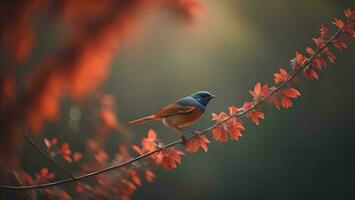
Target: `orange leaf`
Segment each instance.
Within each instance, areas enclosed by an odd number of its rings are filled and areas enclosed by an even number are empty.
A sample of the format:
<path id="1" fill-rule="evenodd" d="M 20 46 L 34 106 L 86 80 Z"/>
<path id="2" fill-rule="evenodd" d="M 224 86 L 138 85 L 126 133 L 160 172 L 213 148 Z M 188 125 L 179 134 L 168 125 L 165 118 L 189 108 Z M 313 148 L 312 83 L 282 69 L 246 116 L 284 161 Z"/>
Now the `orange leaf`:
<path id="1" fill-rule="evenodd" d="M 145 177 L 145 179 L 149 182 L 153 182 L 155 178 L 155 175 L 151 170 L 147 169 L 144 171 Z"/>
<path id="2" fill-rule="evenodd" d="M 156 132 L 154 131 L 156 130 L 150 129 L 149 130 L 147 135 L 147 139 L 148 139 L 153 142 L 156 140 L 157 136 Z"/>
<path id="3" fill-rule="evenodd" d="M 54 178 L 55 174 L 54 176 L 54 173 L 49 172 L 48 168 L 42 168 L 37 176 L 38 177 L 40 181 L 45 182 Z"/>
<path id="4" fill-rule="evenodd" d="M 95 159 L 100 162 L 106 162 L 108 159 L 109 158 L 106 152 L 102 150 L 100 150 L 96 152 L 94 156 Z"/>
<path id="5" fill-rule="evenodd" d="M 320 56 L 318 56 L 314 58 L 312 62 L 312 66 L 316 67 L 317 69 L 321 70 L 323 66 L 325 69 L 326 65 L 326 61 Z"/>
<path id="6" fill-rule="evenodd" d="M 348 9 L 344 11 L 346 17 L 350 19 L 351 20 L 355 20 L 355 10 Z"/>
<path id="7" fill-rule="evenodd" d="M 249 93 L 255 98 L 253 99 L 258 99 L 260 97 L 261 91 L 261 84 L 259 82 L 254 86 L 254 90 L 253 91 L 249 91 Z"/>
<path id="8" fill-rule="evenodd" d="M 208 151 L 208 149 L 207 144 L 210 143 L 210 142 L 207 137 L 202 135 L 203 136 L 198 136 L 189 140 L 186 145 L 186 151 L 195 152 L 197 152 L 200 147 L 206 152 Z"/>
<path id="9" fill-rule="evenodd" d="M 337 48 L 341 51 L 346 48 L 348 48 L 347 44 L 342 40 L 338 39 L 334 39 L 336 40 L 333 40 L 332 45 L 333 43 L 333 46 Z"/>
<path id="10" fill-rule="evenodd" d="M 320 32 L 320 36 L 322 39 L 326 39 L 328 36 L 328 31 L 327 27 L 326 27 L 323 25 L 321 25 Z"/>
<path id="11" fill-rule="evenodd" d="M 163 157 L 162 159 L 162 163 L 161 163 L 165 169 L 169 170 L 173 169 L 177 167 L 178 166 L 176 165 L 181 163 L 181 156 L 185 154 L 181 151 L 177 150 L 169 150 L 167 149 L 160 152 L 160 155 L 161 153 Z"/>
<path id="12" fill-rule="evenodd" d="M 238 108 L 236 106 L 233 106 L 229 107 L 229 113 L 230 115 L 234 115 L 238 112 Z"/>
<path id="13" fill-rule="evenodd" d="M 82 157 L 82 154 L 79 152 L 75 152 L 74 151 L 73 156 L 74 161 L 78 162 Z"/>
<path id="14" fill-rule="evenodd" d="M 307 68 L 304 73 L 304 76 L 310 80 L 317 79 L 318 79 L 318 76 L 316 72 L 312 69 L 311 68 Z"/>
<path id="15" fill-rule="evenodd" d="M 313 40 L 316 45 L 319 49 L 323 48 L 325 44 L 325 41 L 321 38 L 313 38 Z"/>
<path id="16" fill-rule="evenodd" d="M 245 130 L 245 129 L 241 122 L 236 118 L 232 118 L 226 122 L 226 130 L 227 130 L 229 134 L 231 139 L 234 140 L 238 141 L 241 136 L 242 136 L 241 132 Z"/>
<path id="17" fill-rule="evenodd" d="M 133 151 L 140 155 L 143 155 L 144 154 L 142 150 L 136 145 L 132 145 L 132 147 Z"/>
<path id="18" fill-rule="evenodd" d="M 221 113 L 217 115 L 218 114 L 212 113 L 212 121 L 216 121 L 219 122 L 224 120 L 228 118 L 228 116 L 225 112 L 221 112 Z"/>
<path id="19" fill-rule="evenodd" d="M 135 169 L 131 169 L 129 172 L 130 175 L 133 182 L 137 185 L 141 185 L 142 183 L 142 182 L 138 175 L 136 170 Z"/>
<path id="20" fill-rule="evenodd" d="M 292 103 L 291 99 L 286 96 L 282 96 L 281 99 L 281 104 L 284 108 L 289 109 L 287 108 L 292 107 Z"/>
<path id="21" fill-rule="evenodd" d="M 294 88 L 290 88 L 282 90 L 282 93 L 286 95 L 288 97 L 292 98 L 296 98 L 302 94 L 296 89 Z"/>
<path id="22" fill-rule="evenodd" d="M 302 63 L 303 64 L 307 59 L 307 57 L 303 56 L 300 52 L 296 51 L 295 54 L 295 58 L 298 63 Z"/>
<path id="23" fill-rule="evenodd" d="M 259 121 L 260 119 L 264 119 L 264 113 L 260 111 L 251 111 L 248 115 L 251 120 L 257 125 L 259 125 Z"/>
<path id="24" fill-rule="evenodd" d="M 315 52 L 312 48 L 308 47 L 306 49 L 307 53 L 311 54 L 312 55 L 316 54 L 315 53 Z"/>
<path id="25" fill-rule="evenodd" d="M 264 84 L 261 89 L 264 96 L 270 95 L 269 94 L 269 89 L 267 84 Z"/>
<path id="26" fill-rule="evenodd" d="M 226 142 L 228 139 L 228 137 L 224 128 L 225 127 L 219 126 L 216 127 L 212 129 L 212 134 L 215 140 L 219 142 Z"/>
<path id="27" fill-rule="evenodd" d="M 345 26 L 345 24 L 342 20 L 335 18 L 334 22 L 331 22 L 339 28 L 339 29 L 343 29 Z"/>
<path id="28" fill-rule="evenodd" d="M 243 104 L 243 108 L 242 108 L 244 112 L 250 109 L 251 109 L 254 104 L 251 102 L 246 102 Z"/>
<path id="29" fill-rule="evenodd" d="M 279 69 L 279 73 L 274 73 L 274 81 L 276 84 L 287 81 L 289 77 L 289 75 L 287 71 L 281 68 Z"/>

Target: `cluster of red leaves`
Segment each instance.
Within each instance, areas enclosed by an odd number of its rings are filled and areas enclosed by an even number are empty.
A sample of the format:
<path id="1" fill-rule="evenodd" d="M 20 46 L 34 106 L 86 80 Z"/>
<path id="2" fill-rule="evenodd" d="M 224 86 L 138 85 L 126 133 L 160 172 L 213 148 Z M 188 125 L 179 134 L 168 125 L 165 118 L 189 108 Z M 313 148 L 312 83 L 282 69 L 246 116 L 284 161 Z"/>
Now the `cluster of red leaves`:
<path id="1" fill-rule="evenodd" d="M 54 156 L 59 155 L 65 160 L 68 162 L 73 162 L 73 161 L 77 162 L 82 159 L 82 154 L 79 152 L 72 152 L 70 148 L 70 146 L 68 142 L 65 142 L 60 145 L 58 145 L 58 140 L 57 138 L 53 138 L 49 139 L 45 138 L 44 141 L 45 145 L 46 145 L 50 155 L 54 157 Z"/>
<path id="2" fill-rule="evenodd" d="M 112 174 L 99 174 L 93 182 L 87 183 L 77 183 L 75 189 L 77 193 L 76 196 L 86 199 L 105 199 L 115 197 L 119 199 L 130 199 L 139 186 L 143 185 L 143 178 L 148 182 L 152 182 L 155 178 L 155 174 L 149 165 L 150 163 L 163 165 L 163 157 L 156 154 L 145 161 L 143 159 L 141 162 L 125 167 L 125 169 Z M 94 140 L 87 140 L 87 149 L 86 151 L 88 155 L 93 155 L 91 159 L 83 161 L 82 170 L 84 172 L 90 172 L 105 167 L 125 162 L 133 158 L 125 145 L 120 145 L 114 158 L 111 162 L 110 155 L 103 148 L 102 141 Z M 140 148 L 134 144 L 131 149 L 138 154 L 142 154 L 157 149 L 157 136 L 155 130 L 149 130 L 146 137 L 141 140 L 142 147 Z"/>
<path id="3" fill-rule="evenodd" d="M 159 166 L 160 165 L 169 170 L 177 167 L 178 166 L 176 165 L 181 163 L 181 158 L 184 154 L 182 151 L 174 149 L 166 149 L 150 156 L 149 157 L 150 161 L 154 164 Z M 141 143 L 142 147 L 141 148 L 136 145 L 132 145 L 132 149 L 138 154 L 143 155 L 149 152 L 157 150 L 161 145 L 157 139 L 157 135 L 155 131 L 151 128 L 148 132 L 147 137 L 142 139 Z"/>
<path id="4" fill-rule="evenodd" d="M 38 173 L 36 173 L 34 177 L 29 174 L 25 172 L 19 173 L 21 174 L 16 175 L 16 177 L 21 184 L 30 185 L 37 184 L 46 183 L 54 179 L 56 175 L 52 172 L 50 172 L 48 168 L 41 168 Z M 63 189 L 57 187 L 55 188 L 45 188 L 41 194 L 41 195 L 36 193 L 33 191 L 26 192 L 26 197 L 30 199 L 34 199 L 49 198 L 56 197 L 57 199 L 64 200 L 71 200 L 72 198 L 68 193 L 68 192 Z"/>
<path id="5" fill-rule="evenodd" d="M 212 129 L 212 133 L 215 140 L 221 142 L 226 142 L 228 139 L 228 133 L 230 138 L 231 139 L 237 141 L 238 141 L 241 136 L 242 136 L 241 132 L 245 130 L 245 129 L 242 123 L 239 119 L 240 118 L 233 117 L 231 117 L 237 113 L 239 109 L 235 106 L 231 106 L 229 109 L 229 115 L 224 112 L 222 112 L 218 115 L 214 113 L 212 115 L 212 121 L 217 121 L 217 123 L 221 123 Z"/>

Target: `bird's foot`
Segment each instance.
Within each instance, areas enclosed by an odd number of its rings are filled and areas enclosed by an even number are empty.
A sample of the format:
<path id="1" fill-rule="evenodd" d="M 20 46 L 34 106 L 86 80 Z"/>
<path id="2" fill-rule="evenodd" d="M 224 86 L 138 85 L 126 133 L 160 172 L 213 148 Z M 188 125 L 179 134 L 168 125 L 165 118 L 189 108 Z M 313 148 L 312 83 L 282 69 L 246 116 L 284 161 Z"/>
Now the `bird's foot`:
<path id="1" fill-rule="evenodd" d="M 182 140 L 182 144 L 185 145 L 187 144 L 187 140 L 185 136 L 184 135 L 180 135 L 180 136 Z"/>
<path id="2" fill-rule="evenodd" d="M 201 133 L 201 131 L 194 130 L 190 133 L 192 133 L 194 137 L 198 137 Z"/>

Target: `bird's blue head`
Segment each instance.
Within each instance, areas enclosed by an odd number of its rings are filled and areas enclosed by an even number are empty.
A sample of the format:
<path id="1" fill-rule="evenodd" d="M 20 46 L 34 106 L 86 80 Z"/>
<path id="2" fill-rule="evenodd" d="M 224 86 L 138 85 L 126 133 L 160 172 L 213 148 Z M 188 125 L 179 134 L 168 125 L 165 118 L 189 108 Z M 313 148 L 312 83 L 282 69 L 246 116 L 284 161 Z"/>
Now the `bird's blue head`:
<path id="1" fill-rule="evenodd" d="M 201 105 L 206 106 L 207 106 L 207 105 L 210 101 L 212 99 L 216 97 L 217 96 L 213 95 L 210 93 L 206 91 L 199 91 L 189 96 L 199 102 Z"/>

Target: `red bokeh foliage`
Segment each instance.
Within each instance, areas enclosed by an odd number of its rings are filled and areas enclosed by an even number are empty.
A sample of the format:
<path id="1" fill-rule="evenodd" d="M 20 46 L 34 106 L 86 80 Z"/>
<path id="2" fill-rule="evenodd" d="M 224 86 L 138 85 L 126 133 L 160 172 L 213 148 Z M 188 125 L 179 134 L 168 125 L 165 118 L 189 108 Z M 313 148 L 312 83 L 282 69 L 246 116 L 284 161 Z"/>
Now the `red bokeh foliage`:
<path id="1" fill-rule="evenodd" d="M 153 0 L 112 0 L 92 1 L 78 0 L 80 1 L 63 0 L 55 1 L 37 0 L 29 1 L 17 0 L 11 3 L 1 2 L 0 13 L 1 21 L 0 25 L 1 39 L 0 43 L 9 55 L 8 68 L 2 68 L 0 75 L 0 92 L 1 96 L 0 105 L 0 119 L 7 125 L 3 129 L 2 137 L 7 139 L 7 144 L 2 146 L 0 155 L 1 164 L 17 163 L 13 154 L 19 145 L 22 128 L 28 128 L 34 133 L 42 132 L 44 122 L 57 120 L 59 113 L 59 105 L 62 98 L 66 96 L 71 96 L 77 101 L 81 101 L 88 95 L 93 93 L 103 82 L 108 76 L 110 69 L 110 64 L 121 43 L 128 38 L 140 24 L 139 21 L 142 11 L 149 9 L 168 8 L 190 21 L 195 18 L 202 6 L 199 0 L 175 0 L 171 1 Z M 20 70 L 21 64 L 26 64 L 30 57 L 34 46 L 38 40 L 35 25 L 35 19 L 39 15 L 54 27 L 65 24 L 69 29 L 64 40 L 58 49 L 41 60 L 31 72 L 22 77 L 16 75 L 15 70 Z M 120 128 L 115 115 L 110 109 L 111 107 L 107 106 L 99 112 L 105 127 L 113 129 Z"/>
<path id="2" fill-rule="evenodd" d="M 266 118 L 261 106 L 263 102 L 268 102 L 278 109 L 283 108 L 287 109 L 293 106 L 293 100 L 298 98 L 301 94 L 298 84 L 300 80 L 295 81 L 298 75 L 302 74 L 310 80 L 319 78 L 317 70 L 326 68 L 327 58 L 332 64 L 335 60 L 335 54 L 330 50 L 331 45 L 341 51 L 348 47 L 344 40 L 338 38 L 344 32 L 351 40 L 355 39 L 353 23 L 355 11 L 349 9 L 345 11 L 346 21 L 335 18 L 333 23 L 339 31 L 331 37 L 327 27 L 322 25 L 320 31 L 320 36 L 313 39 L 316 48 L 306 47 L 307 56 L 303 55 L 297 51 L 290 64 L 291 71 L 280 68 L 278 72 L 274 73 L 274 85 L 270 87 L 266 84 L 257 83 L 249 93 L 252 97 L 251 101 L 244 102 L 241 107 L 233 106 L 229 107 L 229 112 L 212 113 L 212 121 L 216 121 L 214 125 L 202 131 L 194 131 L 192 136 L 188 138 L 185 148 L 180 150 L 176 146 L 183 141 L 177 141 L 164 146 L 154 130 L 150 129 L 139 145 L 132 144 L 130 149 L 125 145 L 120 145 L 113 160 L 104 148 L 105 135 L 112 129 L 123 129 L 117 118 L 113 97 L 109 95 L 100 95 L 99 124 L 98 133 L 86 141 L 85 151 L 73 150 L 75 146 L 56 138 L 44 139 L 44 144 L 47 148 L 48 159 L 53 159 L 59 156 L 63 161 L 80 163 L 78 171 L 88 177 L 99 169 L 109 166 L 118 166 L 121 170 L 111 173 L 96 173 L 95 178 L 90 182 L 81 182 L 81 179 L 71 174 L 71 182 L 76 181 L 75 192 L 62 187 L 47 187 L 41 190 L 41 195 L 34 190 L 25 194 L 32 199 L 37 199 L 43 195 L 48 198 L 63 199 L 105 199 L 109 198 L 124 199 L 129 199 L 138 187 L 143 184 L 143 177 L 147 182 L 151 182 L 157 177 L 153 171 L 156 166 L 169 170 L 176 168 L 181 163 L 186 151 L 194 153 L 201 148 L 207 153 L 210 141 L 205 134 L 211 131 L 213 137 L 217 142 L 238 141 L 242 136 L 246 119 L 257 125 Z M 117 1 L 109 0 L 84 4 L 80 1 L 57 1 L 51 4 L 45 1 L 36 0 L 31 3 L 23 2 L 15 6 L 7 6 L 8 11 L 1 13 L 2 17 L 7 16 L 16 16 L 16 26 L 3 32 L 2 44 L 13 54 L 17 63 L 24 62 L 31 52 L 31 48 L 35 39 L 30 18 L 40 10 L 54 11 L 50 15 L 53 22 L 64 21 L 74 26 L 66 45 L 55 55 L 42 62 L 40 68 L 26 77 L 26 93 L 16 94 L 15 76 L 8 72 L 1 75 L 0 92 L 5 97 L 0 101 L 1 111 L 1 119 L 8 121 L 7 136 L 18 135 L 17 131 L 28 126 L 32 131 L 40 132 L 45 121 L 57 119 L 60 99 L 67 94 L 77 100 L 81 100 L 100 86 L 102 82 L 108 75 L 110 63 L 119 43 L 126 38 L 128 33 L 137 26 L 137 14 L 139 10 L 153 6 L 170 6 L 190 21 L 201 7 L 199 1 L 191 0 L 176 0 L 168 3 L 157 0 L 131 0 Z M 38 185 L 52 181 L 55 177 L 54 173 L 45 167 L 33 176 L 26 172 L 16 173 L 17 182 L 24 185 Z M 21 48 L 11 49 L 15 45 L 21 46 Z M 18 12 L 19 5 L 24 12 Z M 23 37 L 19 32 L 27 33 Z M 24 111 L 25 115 L 17 115 Z M 132 156 L 133 151 L 137 156 Z M 7 33 L 11 30 L 13 34 Z"/>

